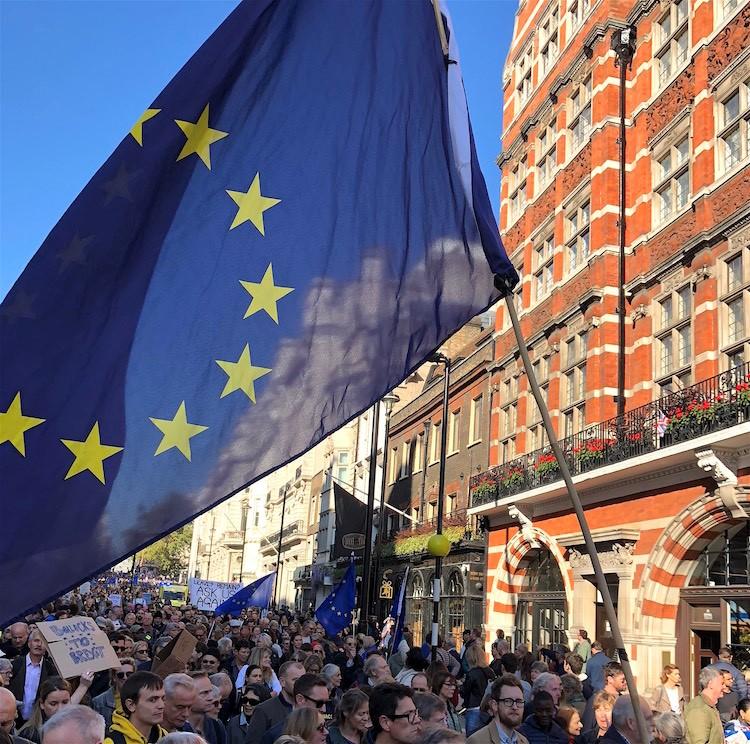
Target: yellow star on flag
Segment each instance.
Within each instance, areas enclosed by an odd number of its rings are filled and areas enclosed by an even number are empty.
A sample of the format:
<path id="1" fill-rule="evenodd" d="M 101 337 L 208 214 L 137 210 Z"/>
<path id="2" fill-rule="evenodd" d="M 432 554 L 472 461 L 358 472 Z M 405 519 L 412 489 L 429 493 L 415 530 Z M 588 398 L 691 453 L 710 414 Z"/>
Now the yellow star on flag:
<path id="1" fill-rule="evenodd" d="M 208 126 L 209 108 L 208 103 L 196 123 L 179 120 L 174 120 L 186 136 L 187 140 L 177 158 L 178 161 L 192 154 L 197 154 L 209 170 L 211 169 L 210 156 L 210 145 L 226 137 L 229 133 L 213 129 Z"/>
<path id="2" fill-rule="evenodd" d="M 222 398 L 237 390 L 241 390 L 252 402 L 256 403 L 254 384 L 255 380 L 271 372 L 271 368 L 253 366 L 251 362 L 249 345 L 246 344 L 237 362 L 216 360 L 216 362 L 229 377 L 220 396 Z"/>
<path id="3" fill-rule="evenodd" d="M 280 203 L 280 199 L 264 196 L 261 192 L 259 172 L 256 174 L 247 192 L 226 190 L 226 192 L 238 206 L 238 210 L 231 225 L 230 230 L 249 220 L 264 236 L 264 227 L 263 212 Z"/>
<path id="4" fill-rule="evenodd" d="M 25 457 L 25 440 L 24 435 L 26 431 L 44 422 L 45 419 L 37 418 L 23 415 L 21 407 L 21 396 L 19 390 L 8 408 L 6 412 L 0 412 L 0 444 L 6 442 L 10 442 L 21 455 Z"/>
<path id="5" fill-rule="evenodd" d="M 143 146 L 143 124 L 160 113 L 161 109 L 147 109 L 137 120 L 129 132 L 140 146 Z"/>
<path id="6" fill-rule="evenodd" d="M 103 485 L 105 482 L 103 461 L 124 449 L 124 448 L 101 444 L 98 420 L 93 426 L 87 437 L 84 441 L 69 440 L 61 439 L 62 443 L 74 454 L 75 458 L 65 477 L 66 480 L 88 469 Z"/>
<path id="7" fill-rule="evenodd" d="M 247 318 L 263 309 L 278 325 L 277 301 L 294 291 L 293 287 L 275 286 L 272 265 L 270 262 L 260 283 L 240 280 L 240 283 L 251 296 L 252 300 L 243 318 Z"/>
<path id="8" fill-rule="evenodd" d="M 176 412 L 175 416 L 172 420 L 152 418 L 149 419 L 164 435 L 154 454 L 156 456 L 172 448 L 176 448 L 184 455 L 187 460 L 191 461 L 190 439 L 209 428 L 205 426 L 189 423 L 186 416 L 185 402 L 182 401 Z"/>

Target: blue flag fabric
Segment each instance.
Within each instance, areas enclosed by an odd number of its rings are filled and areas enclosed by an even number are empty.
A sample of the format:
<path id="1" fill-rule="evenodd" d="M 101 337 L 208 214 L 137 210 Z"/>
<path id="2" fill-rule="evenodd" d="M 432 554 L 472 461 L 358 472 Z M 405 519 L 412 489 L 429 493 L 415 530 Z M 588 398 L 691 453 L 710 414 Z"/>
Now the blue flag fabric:
<path id="1" fill-rule="evenodd" d="M 233 595 L 215 608 L 215 615 L 230 615 L 238 618 L 243 609 L 252 607 L 266 609 L 270 606 L 276 576 L 276 572 L 272 572 L 240 589 Z"/>
<path id="2" fill-rule="evenodd" d="M 151 104 L 59 221 L 0 306 L 0 467 L 6 504 L 0 553 L 0 624 L 61 593 L 174 529 L 297 456 L 367 408 L 416 368 L 447 336 L 498 299 L 493 273 L 513 284 L 518 277 L 503 250 L 476 157 L 458 65 L 445 66 L 430 0 L 340 3 L 329 0 L 246 0 L 230 15 Z"/>
<path id="3" fill-rule="evenodd" d="M 356 606 L 356 567 L 352 558 L 342 580 L 321 603 L 315 612 L 315 616 L 323 627 L 329 637 L 335 636 L 352 624 L 352 613 Z"/>
<path id="4" fill-rule="evenodd" d="M 397 652 L 399 644 L 402 639 L 405 620 L 405 595 L 409 572 L 408 564 L 401 582 L 397 599 L 393 606 L 391 615 L 394 619 L 393 639 L 392 640 L 390 652 L 393 653 Z"/>

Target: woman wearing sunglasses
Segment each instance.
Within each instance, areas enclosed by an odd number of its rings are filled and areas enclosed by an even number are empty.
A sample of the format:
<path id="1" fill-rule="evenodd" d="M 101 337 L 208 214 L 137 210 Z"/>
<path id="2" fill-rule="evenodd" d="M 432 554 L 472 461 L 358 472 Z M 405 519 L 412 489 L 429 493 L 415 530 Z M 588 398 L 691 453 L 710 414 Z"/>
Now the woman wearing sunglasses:
<path id="1" fill-rule="evenodd" d="M 120 667 L 110 671 L 111 686 L 104 692 L 92 699 L 91 706 L 96 712 L 103 716 L 108 730 L 111 725 L 114 711 L 123 714 L 120 696 L 120 692 L 124 683 L 136 670 L 136 663 L 134 659 L 129 657 L 120 658 Z"/>
<path id="2" fill-rule="evenodd" d="M 243 690 L 240 700 L 240 714 L 229 719 L 226 725 L 227 737 L 227 744 L 244 744 L 248 729 L 256 706 L 270 698 L 270 693 L 264 684 L 260 683 L 258 684 L 249 684 Z"/>
<path id="3" fill-rule="evenodd" d="M 283 733 L 289 735 L 298 736 L 304 740 L 307 744 L 327 744 L 327 732 L 325 724 L 325 719 L 322 713 L 319 709 L 307 708 L 297 708 L 289 715 Z"/>

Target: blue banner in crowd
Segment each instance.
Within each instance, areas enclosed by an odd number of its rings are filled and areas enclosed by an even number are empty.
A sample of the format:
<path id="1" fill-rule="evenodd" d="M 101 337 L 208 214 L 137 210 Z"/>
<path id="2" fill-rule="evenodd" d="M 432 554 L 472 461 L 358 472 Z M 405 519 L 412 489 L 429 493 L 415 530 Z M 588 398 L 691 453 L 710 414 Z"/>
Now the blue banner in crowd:
<path id="1" fill-rule="evenodd" d="M 233 12 L 144 111 L 134 112 L 132 128 L 55 226 L 0 307 L 0 466 L 7 505 L 0 559 L 1 623 L 67 590 L 146 545 L 297 456 L 368 407 L 415 369 L 447 336 L 498 299 L 493 273 L 512 285 L 518 277 L 503 250 L 475 154 L 458 65 L 445 66 L 430 0 L 380 2 L 245 0 Z M 44 539 L 29 525 L 44 525 Z"/>

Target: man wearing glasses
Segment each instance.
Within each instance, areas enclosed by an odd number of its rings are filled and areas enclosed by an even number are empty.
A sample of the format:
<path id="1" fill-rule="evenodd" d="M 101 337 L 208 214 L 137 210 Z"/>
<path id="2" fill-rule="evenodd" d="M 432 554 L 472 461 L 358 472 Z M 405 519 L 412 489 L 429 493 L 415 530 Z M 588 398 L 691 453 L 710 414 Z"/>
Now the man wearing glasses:
<path id="1" fill-rule="evenodd" d="M 294 709 L 305 708 L 311 708 L 323 713 L 329 700 L 329 692 L 327 682 L 323 677 L 313 674 L 304 674 L 294 683 Z M 286 723 L 286 718 L 265 732 L 259 744 L 272 744 L 283 734 Z"/>
<path id="2" fill-rule="evenodd" d="M 413 690 L 397 683 L 386 682 L 379 685 L 372 690 L 369 702 L 369 706 L 372 725 L 372 734 L 375 744 L 413 744 L 419 732 L 420 717 L 413 699 Z"/>
<path id="3" fill-rule="evenodd" d="M 516 730 L 523 720 L 524 702 L 523 690 L 519 681 L 514 675 L 504 674 L 493 682 L 490 693 L 489 709 L 493 717 L 488 725 L 478 730 L 467 739 L 467 744 L 528 744 L 528 740 Z"/>
<path id="4" fill-rule="evenodd" d="M 123 712 L 120 694 L 124 683 L 136 670 L 136 663 L 133 658 L 120 657 L 120 667 L 110 670 L 110 687 L 102 693 L 94 697 L 91 702 L 91 707 L 105 719 L 106 731 L 111 726 L 113 715 L 116 710 L 121 716 Z"/>

